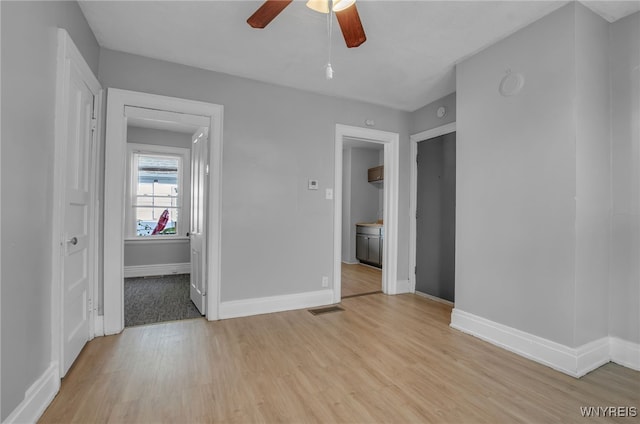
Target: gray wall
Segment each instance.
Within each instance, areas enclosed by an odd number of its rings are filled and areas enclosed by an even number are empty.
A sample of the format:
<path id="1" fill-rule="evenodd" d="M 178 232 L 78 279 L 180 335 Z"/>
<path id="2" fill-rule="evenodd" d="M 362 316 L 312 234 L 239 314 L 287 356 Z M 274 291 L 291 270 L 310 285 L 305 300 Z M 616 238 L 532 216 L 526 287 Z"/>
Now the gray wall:
<path id="1" fill-rule="evenodd" d="M 1 405 L 0 420 L 4 420 L 24 398 L 25 392 L 49 366 L 51 359 L 51 248 L 50 213 L 52 209 L 54 124 L 56 67 L 57 27 L 65 28 L 93 71 L 97 74 L 99 47 L 76 2 L 13 2 L 1 1 L 2 101 L 2 160 L 1 167 L 2 215 L 1 334 Z"/>
<path id="2" fill-rule="evenodd" d="M 584 6 L 575 7 L 575 101 L 576 161 L 575 278 L 575 345 L 579 346 L 608 335 L 609 308 L 607 303 L 601 300 L 608 298 L 609 258 L 611 243 L 611 191 L 610 96 L 608 51 L 609 23 Z"/>
<path id="3" fill-rule="evenodd" d="M 362 126 L 366 119 L 375 119 L 377 129 L 401 133 L 400 157 L 408 156 L 408 113 L 365 103 L 329 97 L 109 50 L 101 49 L 99 78 L 105 86 L 204 101 L 224 105 L 222 224 L 221 300 L 225 301 L 321 290 L 321 276 L 333 277 L 333 202 L 324 199 L 324 188 L 333 187 L 335 123 Z M 400 166 L 399 246 L 398 279 L 408 279 L 408 169 Z M 316 191 L 307 190 L 307 181 L 311 178 L 319 180 L 320 189 Z"/>
<path id="4" fill-rule="evenodd" d="M 124 266 L 131 266 L 180 263 L 190 263 L 190 248 L 189 239 L 179 241 L 175 240 L 171 241 L 154 240 L 134 241 L 125 241 L 124 252 Z M 178 147 L 190 149 L 192 144 L 191 135 L 169 131 L 146 128 L 127 127 L 127 142 L 134 143 Z M 190 199 L 187 194 L 184 203 L 184 208 L 182 212 L 188 216 L 190 212 Z M 190 182 L 188 178 L 183 183 L 184 194 L 190 193 Z M 189 230 L 184 228 L 184 232 Z"/>
<path id="5" fill-rule="evenodd" d="M 570 4 L 457 65 L 458 188 L 457 207 L 456 308 L 573 347 L 606 335 L 608 309 L 606 299 L 608 264 L 608 201 L 609 196 L 608 109 L 605 23 L 579 4 Z M 525 74 L 525 87 L 519 96 L 501 97 L 497 87 L 507 69 Z"/>
<path id="6" fill-rule="evenodd" d="M 343 219 L 343 247 L 345 238 L 349 240 L 347 250 L 342 252 L 342 257 L 344 262 L 352 263 L 357 262 L 355 249 L 356 223 L 367 222 L 374 222 L 379 218 L 380 194 L 383 190 L 382 185 L 368 182 L 368 169 L 382 164 L 380 160 L 380 152 L 374 149 L 362 148 L 347 148 L 344 155 L 350 159 L 344 164 L 343 177 L 348 174 L 349 186 L 349 197 L 343 196 L 343 215 L 346 202 L 348 209 L 348 220 Z"/>
<path id="7" fill-rule="evenodd" d="M 575 312 L 564 314 L 565 318 L 575 322 L 575 340 L 578 345 L 603 334 L 607 321 L 609 335 L 636 343 L 640 342 L 640 233 L 640 123 L 639 62 L 640 14 L 636 13 L 612 24 L 607 24 L 584 8 L 578 6 L 573 17 L 567 10 L 557 12 L 565 15 L 569 31 L 575 31 L 575 46 L 566 50 L 575 52 L 575 64 L 562 71 L 558 69 L 542 70 L 539 76 L 542 81 L 551 77 L 561 85 L 576 84 L 575 134 L 584 142 L 576 145 L 576 196 L 575 273 Z M 411 117 L 410 134 L 437 127 L 456 120 L 456 92 L 414 112 Z M 569 119 L 566 102 L 553 103 L 553 109 L 545 105 L 544 99 L 538 99 L 536 108 L 523 110 L 522 121 L 539 116 L 542 110 L 549 109 Z M 507 47 L 513 49 L 532 49 L 531 28 L 526 28 L 528 35 L 516 34 L 519 40 Z M 514 57 L 510 53 L 503 55 L 496 64 L 511 68 Z M 497 99 L 492 95 L 491 108 L 485 112 L 493 114 L 496 101 L 515 103 L 520 99 Z M 435 112 L 440 105 L 447 106 L 448 114 L 442 119 L 436 118 Z M 462 106 L 463 111 L 481 113 L 484 105 L 477 103 L 472 107 Z M 510 152 L 508 156 L 496 149 L 494 162 L 516 157 Z M 611 150 L 607 150 L 602 140 L 610 128 Z M 504 117 L 492 116 L 503 127 L 510 114 L 501 111 Z M 506 296 L 517 296 L 519 288 L 507 285 Z M 604 82 L 603 60 L 608 60 L 608 82 Z M 574 82 L 570 82 L 565 74 L 579 69 Z M 483 296 L 479 296 L 478 310 L 496 307 L 495 303 L 482 308 Z M 527 71 L 527 85 L 521 97 L 531 93 L 529 75 Z M 611 228 L 608 232 L 603 222 L 610 212 Z M 466 138 L 471 143 L 478 142 L 470 130 Z M 477 162 L 474 172 L 482 174 L 484 168 Z M 557 287 L 549 293 L 564 293 L 568 290 Z M 609 180 L 613 190 L 608 194 L 604 186 Z M 564 43 L 569 45 L 572 36 L 565 33 Z M 499 80 L 495 77 L 490 83 L 494 90 Z M 510 307 L 509 315 L 517 315 L 517 308 Z M 608 196 L 614 208 L 607 212 Z M 541 46 L 532 51 L 548 53 Z M 539 241 L 537 249 L 543 250 L 544 243 Z M 605 241 L 610 230 L 611 244 Z M 542 116 L 546 123 L 549 119 L 548 113 Z M 533 143 L 537 143 L 535 135 L 529 137 Z M 485 202 L 481 207 L 489 208 L 491 203 Z M 568 253 L 565 258 L 570 262 L 572 254 Z M 523 129 L 531 130 L 525 121 Z M 491 48 L 479 55 L 490 54 Z M 512 138 L 520 136 L 514 130 Z M 609 44 L 603 49 L 605 38 Z M 610 113 L 605 109 L 610 102 Z M 560 207 L 559 202 L 549 207 Z M 602 34 L 606 27 L 609 35 Z M 494 284 L 486 289 L 495 290 Z M 547 139 L 540 130 L 542 140 Z M 532 268 L 522 268 L 529 273 Z M 568 222 L 568 229 L 575 224 Z M 562 62 L 554 61 L 555 66 Z"/>
<path id="8" fill-rule="evenodd" d="M 454 92 L 431 103 L 415 111 L 411 114 L 410 129 L 410 134 L 414 134 L 448 124 L 456 121 L 456 93 Z M 441 106 L 445 107 L 446 113 L 444 117 L 438 118 L 436 114 L 437 110 Z"/>
<path id="9" fill-rule="evenodd" d="M 190 263 L 190 244 L 188 239 L 183 240 L 161 241 L 147 242 L 149 241 L 125 241 L 124 252 L 124 266 L 136 266 L 160 264 L 171 264 Z"/>
<path id="10" fill-rule="evenodd" d="M 610 27 L 609 57 L 611 70 L 612 127 L 612 185 L 613 189 L 612 244 L 610 276 L 610 321 L 609 330 L 611 335 L 640 344 L 640 170 L 640 49 L 638 45 L 640 38 L 640 12 L 613 23 Z"/>

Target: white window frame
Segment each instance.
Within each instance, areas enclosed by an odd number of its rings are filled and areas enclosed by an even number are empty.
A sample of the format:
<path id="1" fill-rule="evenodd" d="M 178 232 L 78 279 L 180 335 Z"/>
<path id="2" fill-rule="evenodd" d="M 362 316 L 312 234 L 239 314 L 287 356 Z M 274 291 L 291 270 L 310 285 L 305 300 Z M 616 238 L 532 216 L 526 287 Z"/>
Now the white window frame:
<path id="1" fill-rule="evenodd" d="M 190 193 L 186 193 L 184 189 L 186 181 L 190 180 L 190 158 L 191 154 L 190 149 L 178 147 L 136 143 L 127 143 L 127 175 L 125 223 L 125 241 L 150 241 L 184 239 L 189 238 L 185 235 L 189 232 L 190 218 Z M 177 223 L 178 232 L 171 234 L 158 235 L 142 237 L 137 235 L 137 227 L 133 212 L 134 188 L 137 183 L 137 172 L 134 172 L 135 163 L 134 158 L 134 154 L 163 155 L 169 155 L 181 157 L 180 179 L 178 183 L 178 197 L 179 219 Z"/>

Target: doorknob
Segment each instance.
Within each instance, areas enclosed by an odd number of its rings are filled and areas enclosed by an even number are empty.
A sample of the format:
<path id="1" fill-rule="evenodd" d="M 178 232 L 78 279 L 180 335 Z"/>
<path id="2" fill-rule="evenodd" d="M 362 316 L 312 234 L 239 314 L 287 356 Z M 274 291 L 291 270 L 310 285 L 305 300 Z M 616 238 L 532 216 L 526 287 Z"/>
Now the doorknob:
<path id="1" fill-rule="evenodd" d="M 70 239 L 66 241 L 72 245 L 76 245 L 78 242 L 78 241 L 77 237 L 73 237 Z"/>

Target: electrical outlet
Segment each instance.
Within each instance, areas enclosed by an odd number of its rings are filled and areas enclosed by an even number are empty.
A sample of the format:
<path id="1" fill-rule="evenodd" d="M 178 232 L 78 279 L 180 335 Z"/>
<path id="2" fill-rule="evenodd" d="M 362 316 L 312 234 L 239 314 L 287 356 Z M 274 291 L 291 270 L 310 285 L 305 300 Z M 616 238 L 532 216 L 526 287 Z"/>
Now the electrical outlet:
<path id="1" fill-rule="evenodd" d="M 327 276 L 323 276 L 322 279 L 322 287 L 324 287 L 324 288 L 328 287 L 328 285 L 329 281 Z"/>

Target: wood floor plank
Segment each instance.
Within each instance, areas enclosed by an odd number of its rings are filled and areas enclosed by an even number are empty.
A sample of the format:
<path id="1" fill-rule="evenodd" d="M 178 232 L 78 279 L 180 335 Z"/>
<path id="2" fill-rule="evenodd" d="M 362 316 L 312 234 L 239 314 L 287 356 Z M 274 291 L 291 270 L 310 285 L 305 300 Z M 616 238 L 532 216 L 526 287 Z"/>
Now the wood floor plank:
<path id="1" fill-rule="evenodd" d="M 200 319 L 127 328 L 121 335 L 97 338 L 87 345 L 63 382 L 61 390 L 41 419 L 40 423 L 275 423 L 359 423 L 363 422 L 416 423 L 588 422 L 580 416 L 580 406 L 619 406 L 640 407 L 640 372 L 609 363 L 578 380 L 449 328 L 451 308 L 447 305 L 411 294 L 393 296 L 373 295 L 345 299 L 341 305 L 345 311 L 314 316 L 304 310 L 211 322 Z M 636 418 L 588 418 L 589 423 L 619 422 L 630 423 Z"/>
<path id="2" fill-rule="evenodd" d="M 342 298 L 380 291 L 382 286 L 382 270 L 370 266 L 359 264 L 349 264 L 341 263 L 341 294 Z"/>

